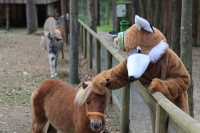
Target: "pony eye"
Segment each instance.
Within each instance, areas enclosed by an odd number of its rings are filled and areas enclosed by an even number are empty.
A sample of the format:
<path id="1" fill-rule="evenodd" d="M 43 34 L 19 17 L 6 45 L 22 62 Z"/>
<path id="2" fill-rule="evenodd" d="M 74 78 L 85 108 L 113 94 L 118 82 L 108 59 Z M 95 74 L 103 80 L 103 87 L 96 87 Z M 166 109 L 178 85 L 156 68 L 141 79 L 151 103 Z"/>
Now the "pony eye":
<path id="1" fill-rule="evenodd" d="M 89 101 L 86 102 L 89 106 L 90 102 Z"/>
<path id="2" fill-rule="evenodd" d="M 141 49 L 142 50 L 140 46 L 137 46 L 137 53 L 141 53 Z"/>
<path id="3" fill-rule="evenodd" d="M 101 102 L 104 104 L 105 104 L 105 101 Z"/>

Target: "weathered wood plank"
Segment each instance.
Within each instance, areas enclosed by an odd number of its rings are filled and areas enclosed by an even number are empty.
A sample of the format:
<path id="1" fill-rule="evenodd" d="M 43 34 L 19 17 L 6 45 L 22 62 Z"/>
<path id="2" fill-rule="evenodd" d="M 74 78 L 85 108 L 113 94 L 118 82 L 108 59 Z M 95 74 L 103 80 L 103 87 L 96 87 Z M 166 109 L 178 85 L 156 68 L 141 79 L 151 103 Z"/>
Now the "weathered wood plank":
<path id="1" fill-rule="evenodd" d="M 92 37 L 90 33 L 88 32 L 87 38 L 88 50 L 87 54 L 88 56 L 87 55 L 88 64 L 88 68 L 91 69 L 92 67 Z"/>
<path id="2" fill-rule="evenodd" d="M 96 50 L 95 48 L 96 52 L 95 50 L 96 56 L 95 55 L 96 59 L 96 75 L 100 73 L 101 69 L 101 65 L 100 56 L 101 58 L 100 53 L 100 43 L 98 39 L 95 39 L 96 45 Z"/>
<path id="3" fill-rule="evenodd" d="M 121 127 L 122 133 L 128 133 L 130 120 L 129 119 L 130 102 L 130 85 L 128 85 L 122 89 L 122 120 L 121 124 L 122 128 Z"/>
<path id="4" fill-rule="evenodd" d="M 164 96 L 163 94 L 159 92 L 156 92 L 152 94 L 152 95 L 163 109 L 168 113 L 170 118 L 175 121 L 178 125 L 188 133 L 199 133 L 200 129 L 200 123 L 184 112 L 170 101 L 165 97 Z"/>

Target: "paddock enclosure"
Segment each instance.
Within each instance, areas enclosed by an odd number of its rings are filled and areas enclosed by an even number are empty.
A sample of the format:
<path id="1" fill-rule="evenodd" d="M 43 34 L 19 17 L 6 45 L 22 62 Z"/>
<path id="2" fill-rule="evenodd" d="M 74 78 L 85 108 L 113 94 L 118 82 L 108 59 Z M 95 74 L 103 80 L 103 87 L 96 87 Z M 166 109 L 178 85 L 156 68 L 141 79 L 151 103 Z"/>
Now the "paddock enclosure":
<path id="1" fill-rule="evenodd" d="M 5 27 L 6 25 L 6 18 L 9 17 L 8 22 L 9 20 L 9 26 L 20 27 L 25 27 L 26 25 L 26 0 L 0 0 L 0 27 Z M 60 0 L 35 0 L 36 13 L 38 22 L 38 26 L 43 26 L 44 22 L 48 16 L 52 16 L 56 10 L 60 15 L 61 13 Z"/>
<path id="2" fill-rule="evenodd" d="M 138 132 L 147 133 L 185 133 L 183 132 L 192 133 L 198 133 L 200 130 L 200 123 L 185 113 L 176 106 L 171 102 L 163 95 L 159 91 L 151 95 L 148 91 L 148 85 L 142 85 L 137 81 L 124 88 L 112 91 L 112 99 L 111 99 L 115 106 L 121 119 L 122 131 L 124 133 L 140 133 Z M 89 69 L 94 69 L 95 74 L 97 74 L 103 70 L 107 70 L 117 65 L 118 63 L 123 61 L 127 56 L 125 52 L 116 48 L 113 44 L 113 42 L 109 43 L 103 39 L 97 34 L 94 32 L 85 24 L 79 19 L 79 40 L 80 48 L 84 56 L 87 60 L 88 65 Z"/>

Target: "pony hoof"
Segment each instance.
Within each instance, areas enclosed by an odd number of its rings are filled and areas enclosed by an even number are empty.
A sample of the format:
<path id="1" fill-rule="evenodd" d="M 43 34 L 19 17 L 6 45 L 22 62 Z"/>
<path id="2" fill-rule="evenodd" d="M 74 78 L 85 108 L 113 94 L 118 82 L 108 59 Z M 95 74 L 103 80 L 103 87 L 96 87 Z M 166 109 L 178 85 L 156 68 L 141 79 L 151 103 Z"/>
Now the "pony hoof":
<path id="1" fill-rule="evenodd" d="M 51 75 L 51 78 L 54 78 L 54 75 Z"/>
<path id="2" fill-rule="evenodd" d="M 57 76 L 59 74 L 55 73 L 54 72 L 54 76 Z"/>

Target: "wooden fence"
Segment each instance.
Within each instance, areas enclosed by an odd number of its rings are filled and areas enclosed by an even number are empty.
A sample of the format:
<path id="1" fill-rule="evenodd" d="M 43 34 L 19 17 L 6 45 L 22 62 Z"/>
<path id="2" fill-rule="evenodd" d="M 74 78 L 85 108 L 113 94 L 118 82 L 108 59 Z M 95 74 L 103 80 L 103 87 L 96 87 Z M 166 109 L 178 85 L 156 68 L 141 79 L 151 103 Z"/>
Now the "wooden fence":
<path id="1" fill-rule="evenodd" d="M 132 133 L 143 132 L 143 131 L 135 129 L 137 128 L 131 125 L 131 121 L 136 122 L 141 120 L 140 118 L 138 119 L 132 117 L 130 112 L 136 108 L 132 108 L 131 97 L 133 97 L 132 93 L 129 92 L 136 92 L 136 96 L 134 93 L 134 97 L 140 96 L 143 100 L 145 104 L 150 111 L 149 115 L 150 121 L 151 126 L 148 131 L 143 130 L 145 132 L 160 133 L 200 133 L 200 123 L 188 115 L 180 109 L 170 101 L 162 94 L 158 92 L 151 94 L 148 91 L 148 85 L 143 85 L 136 81 L 135 82 L 121 89 L 119 89 L 120 91 L 121 103 L 120 105 L 119 99 L 115 92 L 111 91 L 112 97 L 112 101 L 119 113 L 121 120 L 121 129 L 123 133 Z M 103 70 L 107 70 L 113 67 L 124 60 L 126 56 L 125 52 L 121 51 L 117 51 L 113 48 L 112 44 L 109 44 L 104 40 L 96 33 L 80 20 L 79 21 L 79 36 L 80 50 L 82 51 L 83 55 L 87 60 L 89 69 L 94 69 L 96 75 Z M 143 112 L 140 110 L 136 112 Z M 144 124 L 147 121 L 143 121 Z M 140 101 L 139 105 L 142 103 Z M 143 125 L 138 125 L 141 126 Z"/>

